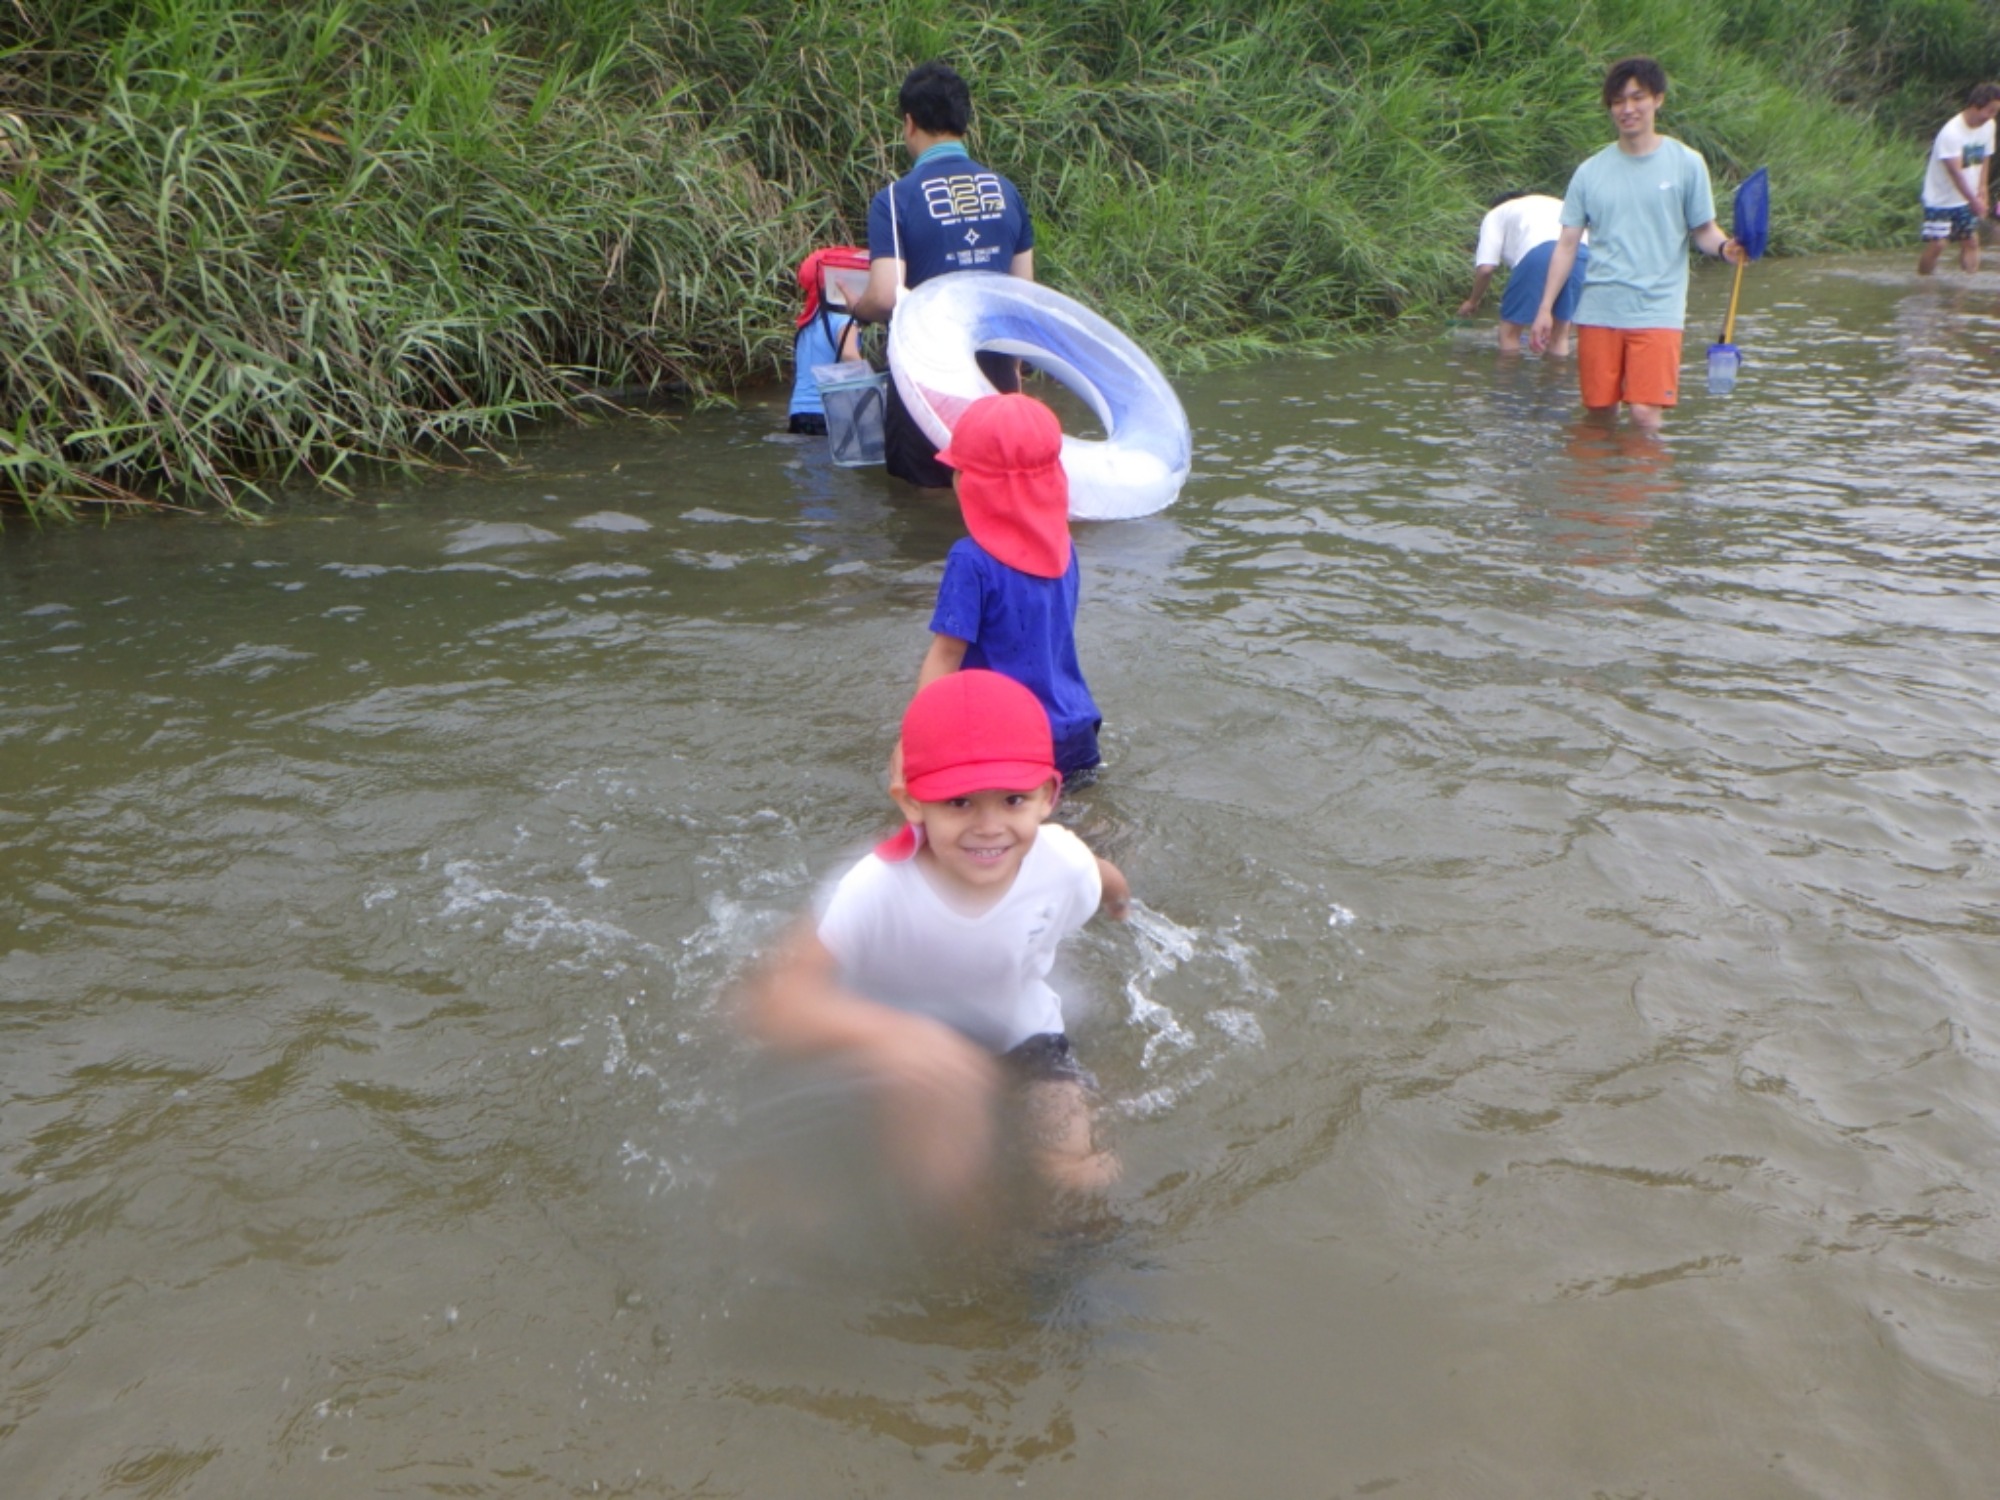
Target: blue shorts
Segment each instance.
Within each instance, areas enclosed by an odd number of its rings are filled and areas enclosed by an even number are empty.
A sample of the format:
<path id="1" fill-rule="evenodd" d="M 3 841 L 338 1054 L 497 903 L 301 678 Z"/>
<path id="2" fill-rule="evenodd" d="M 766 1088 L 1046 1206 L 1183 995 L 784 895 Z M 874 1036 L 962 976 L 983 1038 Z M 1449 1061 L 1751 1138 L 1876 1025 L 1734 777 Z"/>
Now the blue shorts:
<path id="1" fill-rule="evenodd" d="M 1501 302 L 1500 317 L 1502 321 L 1523 326 L 1532 324 L 1539 309 L 1544 290 L 1548 268 L 1556 241 L 1547 241 L 1531 249 L 1511 271 Z M 1572 321 L 1583 284 L 1589 256 L 1588 245 L 1579 245 L 1571 274 L 1553 309 L 1553 316 L 1558 323 Z"/>
<path id="2" fill-rule="evenodd" d="M 1975 237 L 1977 230 L 1977 220 L 1973 208 L 1967 204 L 1949 208 L 1935 208 L 1925 205 L 1921 239 L 1925 242 L 1944 240 L 1956 242 Z"/>
<path id="3" fill-rule="evenodd" d="M 1072 788 L 1090 783 L 1083 773 L 1094 770 L 1101 762 L 1097 733 L 1102 721 L 1098 719 L 1076 727 L 1057 737 L 1054 747 L 1056 768 L 1062 773 L 1066 786 Z"/>

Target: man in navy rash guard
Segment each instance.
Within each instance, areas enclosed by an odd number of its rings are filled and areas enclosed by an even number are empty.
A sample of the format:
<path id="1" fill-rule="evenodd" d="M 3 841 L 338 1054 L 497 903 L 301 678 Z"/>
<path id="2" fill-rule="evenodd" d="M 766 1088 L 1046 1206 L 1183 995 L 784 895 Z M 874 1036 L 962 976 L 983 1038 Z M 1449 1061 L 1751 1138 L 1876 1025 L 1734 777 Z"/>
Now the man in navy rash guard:
<path id="1" fill-rule="evenodd" d="M 904 80 L 899 95 L 905 145 L 914 161 L 910 172 L 872 199 L 868 220 L 870 274 L 867 289 L 849 311 L 862 320 L 885 323 L 893 314 L 898 283 L 914 288 L 934 276 L 959 271 L 987 271 L 1033 279 L 1033 227 L 1026 207 L 1012 182 L 974 161 L 963 143 L 972 113 L 969 89 L 962 77 L 945 62 L 919 64 Z M 949 486 L 952 471 L 937 462 L 935 446 L 906 410 L 892 380 L 885 413 L 886 466 L 891 474 L 921 487 Z M 1018 362 L 1010 357 L 982 353 L 977 357 L 988 379 L 1002 392 L 1019 390 Z"/>

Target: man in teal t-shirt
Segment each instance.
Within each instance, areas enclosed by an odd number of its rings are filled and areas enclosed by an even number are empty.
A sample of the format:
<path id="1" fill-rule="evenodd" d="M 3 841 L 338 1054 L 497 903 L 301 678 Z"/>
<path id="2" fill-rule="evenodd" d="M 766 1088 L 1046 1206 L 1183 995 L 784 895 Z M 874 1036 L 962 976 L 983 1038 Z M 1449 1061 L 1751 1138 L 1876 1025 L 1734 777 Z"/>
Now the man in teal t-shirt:
<path id="1" fill-rule="evenodd" d="M 1656 114 L 1667 93 L 1664 69 L 1652 58 L 1632 56 L 1611 66 L 1601 93 L 1619 138 L 1577 167 L 1564 197 L 1561 232 L 1550 262 L 1542 305 L 1530 330 L 1531 345 L 1539 352 L 1553 330 L 1553 306 L 1587 228 L 1592 250 L 1576 315 L 1579 378 L 1584 405 L 1591 411 L 1614 411 L 1622 400 L 1638 428 L 1657 432 L 1666 407 L 1676 405 L 1691 243 L 1705 253 L 1739 261 L 1744 251 L 1717 226 L 1708 170 L 1700 154 L 1656 130 Z"/>

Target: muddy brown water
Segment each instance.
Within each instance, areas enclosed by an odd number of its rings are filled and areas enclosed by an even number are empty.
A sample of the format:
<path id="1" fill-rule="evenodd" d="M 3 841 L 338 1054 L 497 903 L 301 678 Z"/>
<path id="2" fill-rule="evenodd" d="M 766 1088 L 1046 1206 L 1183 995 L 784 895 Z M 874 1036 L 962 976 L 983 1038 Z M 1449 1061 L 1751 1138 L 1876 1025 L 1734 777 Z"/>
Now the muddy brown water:
<path id="1" fill-rule="evenodd" d="M 0 536 L 0 1471 L 14 1496 L 895 1496 L 1981 1497 L 2000 1468 L 2000 558 L 1995 456 L 2000 275 L 1917 282 L 1900 256 L 1756 266 L 1737 333 L 1750 361 L 1726 400 L 1691 386 L 1661 445 L 1580 424 L 1569 370 L 1495 360 L 1484 329 L 1336 360 L 1280 362 L 1180 381 L 1198 439 L 1194 479 L 1160 517 L 1082 529 L 1084 666 L 1106 711 L 1107 771 L 1061 814 L 1130 873 L 1143 910 L 1074 943 L 1064 982 L 1127 1169 L 1109 1231 L 942 1265 L 863 1213 L 809 1235 L 727 1211 L 719 1186 L 765 1115 L 723 997 L 749 956 L 886 817 L 879 770 L 917 661 L 952 514 L 776 433 L 775 404 L 530 444 L 507 473 L 372 486 L 351 506 L 300 500 L 256 528 L 183 518 Z M 1691 346 L 1712 337 L 1727 283 L 1699 276 Z"/>

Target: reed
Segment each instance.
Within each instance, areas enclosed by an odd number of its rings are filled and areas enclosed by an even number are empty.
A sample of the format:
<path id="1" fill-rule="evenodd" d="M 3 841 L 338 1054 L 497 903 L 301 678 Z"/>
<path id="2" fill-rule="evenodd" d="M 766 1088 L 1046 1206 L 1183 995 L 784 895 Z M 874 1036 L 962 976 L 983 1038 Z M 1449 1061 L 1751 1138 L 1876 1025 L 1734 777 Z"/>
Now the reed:
<path id="1" fill-rule="evenodd" d="M 861 238 L 867 196 L 899 168 L 893 89 L 911 61 L 945 55 L 975 81 L 975 148 L 1023 185 L 1037 220 L 1041 274 L 1108 313 L 1175 368 L 1345 343 L 1434 317 L 1458 293 L 1479 208 L 1501 186 L 1560 188 L 1574 162 L 1608 137 L 1594 94 L 1603 62 L 1627 50 L 1655 51 L 1675 78 L 1665 126 L 1709 154 L 1719 185 L 1766 161 L 1779 185 L 1776 248 L 1793 252 L 1883 244 L 1905 236 L 1923 142 L 1970 80 L 2000 72 L 2000 24 L 1961 0 L 1630 0 L 1553 7 L 1538 0 L 1220 0 L 1205 7 L 1151 0 L 298 0 L 272 7 L 218 0 L 10 0 L 0 11 L 8 83 L 0 107 L 0 493 L 42 518 L 108 505 L 215 504 L 249 514 L 280 485 L 303 479 L 337 486 L 363 462 L 447 458 L 541 421 L 607 410 L 610 390 L 717 398 L 782 374 L 790 356 L 791 266 L 813 244 Z"/>

